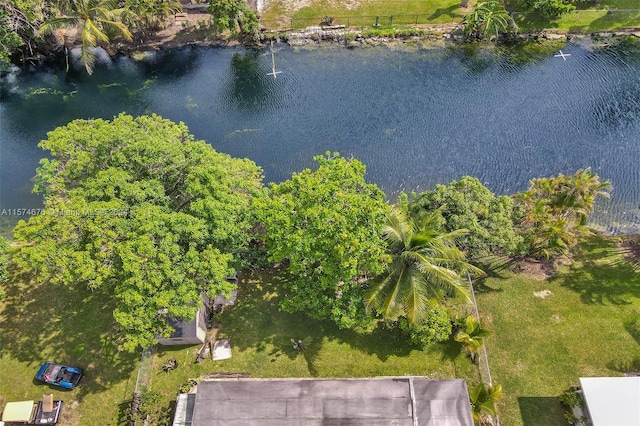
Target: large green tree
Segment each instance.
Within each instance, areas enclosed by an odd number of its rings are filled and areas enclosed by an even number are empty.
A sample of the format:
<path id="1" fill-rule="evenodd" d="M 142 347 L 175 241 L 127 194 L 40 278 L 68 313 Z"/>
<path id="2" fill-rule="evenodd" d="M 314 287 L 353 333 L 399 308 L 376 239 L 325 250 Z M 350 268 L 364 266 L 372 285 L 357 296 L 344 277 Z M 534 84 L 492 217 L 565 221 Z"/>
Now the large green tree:
<path id="1" fill-rule="evenodd" d="M 530 255 L 547 259 L 559 255 L 564 255 L 577 243 L 580 237 L 589 233 L 587 226 L 588 216 L 593 212 L 597 197 L 608 197 L 610 185 L 608 181 L 603 182 L 589 168 L 579 170 L 573 175 L 560 174 L 556 177 L 531 179 L 529 190 L 513 196 L 522 212 L 522 218 L 520 222 L 520 231 L 525 238 Z"/>
<path id="2" fill-rule="evenodd" d="M 554 19 L 565 13 L 572 11 L 576 9 L 576 4 L 584 2 L 580 0 L 519 0 L 520 4 L 529 12 L 533 12 L 538 14 L 542 17 L 549 20 Z"/>
<path id="3" fill-rule="evenodd" d="M 0 236 L 0 301 L 4 296 L 4 291 L 2 287 L 2 284 L 7 281 L 8 277 L 7 268 L 8 261 L 9 259 L 7 253 L 9 247 L 7 242 L 4 237 Z"/>
<path id="4" fill-rule="evenodd" d="M 367 314 L 364 303 L 364 289 L 368 275 L 380 273 L 384 266 L 384 244 L 379 231 L 390 208 L 384 200 L 384 194 L 376 185 L 365 182 L 365 166 L 358 160 L 328 154 L 315 157 L 319 167 L 315 170 L 307 169 L 293 175 L 291 179 L 279 184 L 271 184 L 271 195 L 263 200 L 264 222 L 266 226 L 266 239 L 269 256 L 273 261 L 286 261 L 292 278 L 286 282 L 285 295 L 282 307 L 288 311 L 302 311 L 316 318 L 333 320 L 342 328 L 371 328 L 374 320 Z"/>
<path id="5" fill-rule="evenodd" d="M 169 17 L 182 10 L 181 2 L 172 0 L 124 0 L 124 6 L 129 13 L 124 16 L 124 21 L 129 27 L 138 29 L 142 34 L 163 28 Z"/>
<path id="6" fill-rule="evenodd" d="M 233 36 L 238 36 L 246 43 L 250 44 L 258 41 L 259 35 L 259 25 L 257 13 L 249 8 L 245 0 L 208 0 L 209 6 L 208 10 L 212 17 L 214 25 L 218 31 L 229 30 Z"/>
<path id="7" fill-rule="evenodd" d="M 184 124 L 176 124 L 155 115 L 135 118 L 122 114 L 111 120 L 76 120 L 49 133 L 39 145 L 50 153 L 52 159 L 43 159 L 37 173 L 35 190 L 44 194 L 45 213 L 20 222 L 15 229 L 15 239 L 24 245 L 14 258 L 19 266 L 32 270 L 51 285 L 87 286 L 115 299 L 114 316 L 128 349 L 153 344 L 157 335 L 172 333 L 165 317 L 192 319 L 199 306 L 201 290 L 212 296 L 234 289 L 225 279 L 237 263 L 235 255 L 246 246 L 253 224 L 252 201 L 261 191 L 261 170 L 251 161 L 238 159 L 216 152 L 204 141 L 195 141 Z"/>
<path id="8" fill-rule="evenodd" d="M 482 272 L 466 262 L 464 253 L 456 246 L 456 239 L 465 234 L 466 230 L 458 230 L 451 232 L 444 231 L 441 226 L 441 217 L 439 211 L 426 212 L 422 211 L 410 216 L 403 202 L 391 212 L 383 229 L 383 233 L 391 259 L 387 272 L 372 282 L 367 297 L 367 305 L 387 319 L 394 320 L 401 316 L 405 316 L 411 325 L 418 326 L 423 323 L 428 316 L 430 306 L 434 300 L 442 304 L 447 296 L 467 295 L 467 288 L 464 282 L 467 272 L 477 274 Z"/>
<path id="9" fill-rule="evenodd" d="M 447 185 L 438 184 L 433 190 L 420 193 L 411 204 L 411 210 L 422 209 L 429 211 L 439 209 L 445 221 L 444 230 L 451 232 L 460 229 L 468 229 L 466 234 L 457 238 L 457 243 L 470 260 L 491 256 L 516 254 L 522 246 L 522 237 L 516 234 L 513 222 L 513 201 L 511 197 L 505 196 L 496 196 L 475 177 L 466 176 L 457 181 L 453 181 Z"/>
<path id="10" fill-rule="evenodd" d="M 0 70 L 9 63 L 9 58 L 12 52 L 18 47 L 22 45 L 22 41 L 12 22 L 12 17 L 8 8 L 9 3 L 0 1 Z"/>

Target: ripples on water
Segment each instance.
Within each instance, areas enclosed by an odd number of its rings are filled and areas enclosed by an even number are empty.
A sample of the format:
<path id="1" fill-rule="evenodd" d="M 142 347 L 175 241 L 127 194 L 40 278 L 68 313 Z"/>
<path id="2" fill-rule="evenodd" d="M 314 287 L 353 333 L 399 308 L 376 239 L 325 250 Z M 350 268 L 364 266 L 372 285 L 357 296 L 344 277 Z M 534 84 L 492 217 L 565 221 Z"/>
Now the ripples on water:
<path id="1" fill-rule="evenodd" d="M 633 44 L 594 50 L 589 43 L 561 45 L 530 45 L 516 49 L 453 48 L 389 47 L 345 49 L 333 45 L 317 49 L 294 49 L 277 45 L 274 50 L 277 79 L 267 75 L 271 70 L 270 51 L 186 47 L 172 52 L 157 53 L 139 62 L 119 57 L 105 70 L 97 70 L 93 76 L 54 70 L 5 79 L 0 97 L 0 202 L 3 209 L 40 205 L 39 197 L 29 194 L 33 175 L 42 152 L 36 147 L 47 131 L 76 118 L 112 117 L 122 111 L 135 115 L 155 113 L 175 121 L 184 121 L 197 138 L 210 142 L 219 151 L 250 158 L 265 169 L 266 182 L 286 180 L 292 172 L 313 165 L 312 157 L 330 150 L 358 158 L 368 166 L 368 179 L 378 184 L 393 198 L 399 191 L 421 191 L 469 174 L 477 177 L 495 192 L 509 194 L 526 189 L 531 178 L 567 173 L 587 167 L 614 184 L 613 198 L 599 207 L 594 220 L 611 232 L 635 231 L 640 223 L 638 162 L 640 141 L 640 55 Z M 571 55 L 566 61 L 552 56 L 559 47 Z"/>

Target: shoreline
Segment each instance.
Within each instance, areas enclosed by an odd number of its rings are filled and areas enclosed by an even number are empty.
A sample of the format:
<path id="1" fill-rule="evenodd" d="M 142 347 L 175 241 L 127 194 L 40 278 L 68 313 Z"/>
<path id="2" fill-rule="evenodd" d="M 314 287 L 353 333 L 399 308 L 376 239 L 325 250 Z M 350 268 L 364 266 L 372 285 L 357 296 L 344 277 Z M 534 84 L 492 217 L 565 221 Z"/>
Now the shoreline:
<path id="1" fill-rule="evenodd" d="M 324 43 L 341 44 L 348 48 L 372 45 L 382 45 L 420 41 L 446 43 L 463 43 L 474 44 L 478 41 L 468 41 L 463 32 L 463 26 L 459 23 L 426 24 L 403 26 L 391 28 L 365 28 L 347 27 L 343 25 L 329 26 L 310 26 L 300 30 L 289 28 L 278 30 L 261 30 L 263 40 L 254 46 L 258 48 L 268 47 L 271 41 L 283 43 L 293 47 L 318 45 Z M 165 50 L 189 45 L 194 46 L 224 47 L 229 46 L 244 46 L 238 40 L 228 35 L 217 35 L 210 26 L 211 16 L 199 5 L 184 6 L 183 12 L 175 15 L 172 22 L 162 29 L 144 39 L 133 42 L 116 42 L 103 48 L 112 57 L 123 54 L 131 57 L 150 51 Z M 613 31 L 574 32 L 570 30 L 545 29 L 516 34 L 510 39 L 514 41 L 529 40 L 542 40 L 559 41 L 563 40 L 609 38 L 626 35 L 640 38 L 640 26 L 623 28 Z M 78 34 L 66 34 L 66 39 L 70 41 L 65 47 L 72 49 L 80 46 Z M 486 44 L 490 41 L 479 41 Z"/>

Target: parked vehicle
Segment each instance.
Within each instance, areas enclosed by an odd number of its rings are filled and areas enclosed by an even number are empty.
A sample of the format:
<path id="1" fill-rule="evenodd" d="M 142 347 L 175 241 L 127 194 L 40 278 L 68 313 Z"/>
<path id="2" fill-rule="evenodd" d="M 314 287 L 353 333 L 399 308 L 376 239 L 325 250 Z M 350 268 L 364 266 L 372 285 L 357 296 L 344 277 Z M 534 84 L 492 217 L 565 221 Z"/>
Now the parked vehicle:
<path id="1" fill-rule="evenodd" d="M 35 377 L 35 380 L 47 384 L 65 389 L 72 389 L 77 386 L 84 373 L 83 369 L 77 367 L 73 367 L 61 364 L 58 364 L 48 361 L 41 365 Z"/>
<path id="2" fill-rule="evenodd" d="M 2 422 L 7 425 L 22 424 L 51 425 L 58 423 L 61 413 L 64 401 L 56 400 L 54 402 L 52 394 L 48 394 L 43 396 L 42 400 L 37 402 L 31 401 L 10 402 L 6 404 L 2 414 Z"/>

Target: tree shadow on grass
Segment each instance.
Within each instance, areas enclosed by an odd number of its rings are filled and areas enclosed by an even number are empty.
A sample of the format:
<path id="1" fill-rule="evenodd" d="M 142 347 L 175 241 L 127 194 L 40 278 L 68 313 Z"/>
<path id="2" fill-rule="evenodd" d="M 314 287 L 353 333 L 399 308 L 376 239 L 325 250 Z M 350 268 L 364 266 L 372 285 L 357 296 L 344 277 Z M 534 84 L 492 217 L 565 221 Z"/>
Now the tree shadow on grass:
<path id="1" fill-rule="evenodd" d="M 625 261 L 623 257 L 616 249 L 613 242 L 602 237 L 593 237 L 578 246 L 572 265 L 566 269 L 558 271 L 556 278 L 562 286 L 568 287 L 579 293 L 582 301 L 588 304 L 612 304 L 619 305 L 630 304 L 634 298 L 640 298 L 640 276 L 629 262 Z"/>
<path id="2" fill-rule="evenodd" d="M 613 6 L 609 12 L 586 25 L 578 27 L 575 29 L 584 31 L 585 27 L 591 31 L 605 31 L 612 28 L 635 27 L 640 19 L 640 12 L 631 10 L 625 11 L 616 10 L 616 6 Z"/>
<path id="3" fill-rule="evenodd" d="M 0 313 L 0 355 L 6 355 L 33 366 L 34 376 L 41 363 L 48 360 L 85 368 L 85 375 L 77 388 L 71 394 L 80 401 L 86 395 L 103 391 L 114 384 L 128 379 L 136 365 L 138 355 L 120 352 L 114 340 L 115 325 L 112 314 L 113 310 L 112 298 L 101 292 L 91 292 L 83 284 L 73 288 L 36 282 L 33 275 L 12 268 L 9 282 L 4 286 L 6 293 L 3 303 L 4 307 Z"/>
<path id="4" fill-rule="evenodd" d="M 264 270 L 244 275 L 239 284 L 237 304 L 224 313 L 222 321 L 225 333 L 233 338 L 234 346 L 242 350 L 251 348 L 259 352 L 265 351 L 270 347 L 274 348 L 268 353 L 273 359 L 284 355 L 291 357 L 303 355 L 306 359 L 312 373 L 317 370 L 313 364 L 322 348 L 324 339 L 346 344 L 356 349 L 375 356 L 383 361 L 392 356 L 407 356 L 412 349 L 392 330 L 388 330 L 380 327 L 369 334 L 360 334 L 352 330 L 341 330 L 332 322 L 316 320 L 302 313 L 287 313 L 279 310 L 280 297 L 277 293 L 286 277 L 276 271 Z M 296 351 L 292 346 L 291 340 L 305 339 L 312 342 L 305 351 Z"/>
<path id="5" fill-rule="evenodd" d="M 452 19 L 456 17 L 458 15 L 457 14 L 453 12 L 455 11 L 459 8 L 459 4 L 452 4 L 451 6 L 444 8 L 440 8 L 436 9 L 433 14 L 428 17 L 428 21 L 434 21 L 438 18 L 444 15 L 448 16 Z"/>
<path id="6" fill-rule="evenodd" d="M 627 373 L 640 373 L 640 356 L 637 356 L 631 359 L 622 361 L 618 360 L 619 361 L 612 361 L 607 364 L 607 368 L 624 374 Z"/>
<path id="7" fill-rule="evenodd" d="M 565 424 L 563 415 L 564 411 L 558 397 L 517 397 L 523 426 L 537 426 L 542 425 Z"/>

